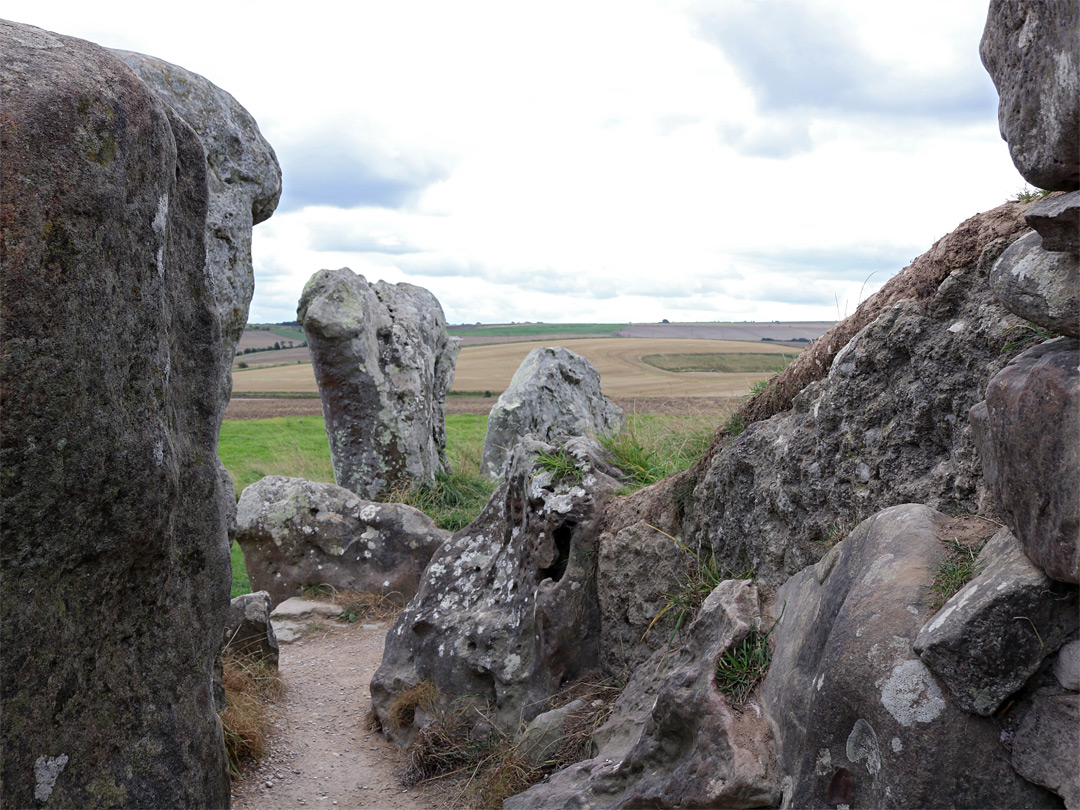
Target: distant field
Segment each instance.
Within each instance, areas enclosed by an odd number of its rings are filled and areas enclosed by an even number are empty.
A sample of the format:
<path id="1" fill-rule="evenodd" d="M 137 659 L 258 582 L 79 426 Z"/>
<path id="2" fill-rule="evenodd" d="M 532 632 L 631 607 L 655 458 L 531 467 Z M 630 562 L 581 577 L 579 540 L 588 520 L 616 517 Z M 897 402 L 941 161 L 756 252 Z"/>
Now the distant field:
<path id="1" fill-rule="evenodd" d="M 749 342 L 636 338 L 598 338 L 521 342 L 463 347 L 459 356 L 453 389 L 457 391 L 490 391 L 496 395 L 505 389 L 524 356 L 537 345 L 561 345 L 588 358 L 601 374 L 603 391 L 611 397 L 714 397 L 743 395 L 757 381 L 768 377 L 774 369 L 798 351 L 785 346 Z M 236 396 L 262 392 L 315 393 L 317 389 L 311 364 L 235 370 L 233 377 L 233 391 Z M 661 369 L 643 360 L 645 356 L 681 354 L 765 355 L 778 357 L 776 362 L 763 370 L 728 373 L 707 372 L 690 375 Z"/>
<path id="2" fill-rule="evenodd" d="M 663 370 L 679 373 L 729 373 L 758 372 L 775 373 L 786 367 L 799 351 L 792 349 L 789 356 L 768 353 L 724 354 L 718 353 L 690 354 L 686 353 L 646 355 L 641 358 L 644 362 Z"/>
<path id="3" fill-rule="evenodd" d="M 528 324 L 461 326 L 450 326 L 447 331 L 454 336 L 477 338 L 496 338 L 559 335 L 613 335 L 627 324 L 599 324 L 595 323 L 577 324 Z"/>
<path id="4" fill-rule="evenodd" d="M 252 368 L 256 367 L 294 363 L 299 362 L 306 363 L 310 362 L 310 355 L 307 347 L 285 349 L 256 352 L 235 357 L 233 363 L 234 371 L 239 368 L 239 363 L 243 362 Z"/>

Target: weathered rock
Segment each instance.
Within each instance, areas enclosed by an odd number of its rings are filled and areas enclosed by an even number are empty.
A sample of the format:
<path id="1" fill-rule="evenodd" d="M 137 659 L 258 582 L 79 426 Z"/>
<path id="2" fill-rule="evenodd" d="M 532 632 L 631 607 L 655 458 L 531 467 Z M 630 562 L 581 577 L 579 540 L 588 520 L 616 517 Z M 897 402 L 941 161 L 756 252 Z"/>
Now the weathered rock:
<path id="1" fill-rule="evenodd" d="M 544 443 L 560 436 L 587 436 L 593 438 L 616 431 L 624 425 L 622 410 L 602 394 L 599 374 L 587 359 L 564 348 L 536 347 L 525 357 L 508 386 L 491 410 L 482 453 L 482 468 L 493 477 L 501 477 L 513 449 L 527 434 Z"/>
<path id="2" fill-rule="evenodd" d="M 975 564 L 981 572 L 956 593 L 918 633 L 913 650 L 950 690 L 958 707 L 986 717 L 994 713 L 1078 627 L 1078 616 L 1075 590 L 1053 582 L 1027 559 L 1017 539 L 1004 527 L 982 549 Z"/>
<path id="3" fill-rule="evenodd" d="M 1006 512 L 1006 523 L 1020 541 L 1027 557 L 1053 579 L 1076 584 L 1080 579 L 1077 543 L 1080 532 L 1080 494 L 1076 486 L 1080 473 L 1080 341 L 1060 337 L 1023 352 L 993 378 L 986 390 L 986 400 L 972 408 L 970 418 L 976 432 L 976 442 L 987 484 Z"/>
<path id="4" fill-rule="evenodd" d="M 419 510 L 402 504 L 368 502 L 341 486 L 279 476 L 268 476 L 244 489 L 237 507 L 237 541 L 242 549 L 252 587 L 269 592 L 273 605 L 298 594 L 304 585 L 329 585 L 335 588 L 398 595 L 406 602 L 416 592 L 421 574 L 435 550 L 450 535 Z"/>
<path id="5" fill-rule="evenodd" d="M 206 264 L 207 179 L 202 147 L 194 131 L 115 56 L 94 44 L 0 21 L 0 133 L 1 260 L 0 265 L 0 411 L 0 459 L 4 524 L 0 637 L 2 681 L 2 804 L 12 807 L 225 807 L 229 800 L 229 779 L 220 724 L 213 705 L 211 668 L 220 649 L 230 581 L 224 498 L 216 464 L 221 392 L 218 382 L 221 329 Z"/>
<path id="6" fill-rule="evenodd" d="M 945 556 L 944 539 L 953 535 L 947 517 L 924 506 L 908 504 L 887 509 L 865 521 L 815 565 L 790 578 L 776 594 L 772 617 L 781 620 L 770 636 L 774 645 L 771 665 L 761 690 L 763 705 L 776 739 L 776 755 L 785 785 L 785 807 L 820 807 L 826 805 L 831 783 L 835 793 L 851 793 L 846 803 L 853 807 L 1055 807 L 1057 798 L 1016 776 L 1000 743 L 996 722 L 961 711 L 910 647 L 926 617 L 929 588 L 935 567 Z"/>
<path id="7" fill-rule="evenodd" d="M 1063 646 L 1059 651 L 1053 670 L 1055 677 L 1061 686 L 1072 691 L 1080 691 L 1080 640 L 1074 639 Z"/>
<path id="8" fill-rule="evenodd" d="M 374 708 L 386 733 L 396 741 L 408 741 L 416 728 L 395 728 L 388 719 L 389 708 L 400 694 L 429 679 L 446 699 L 468 695 L 491 706 L 490 718 L 504 729 L 514 731 L 546 708 L 546 701 L 564 685 L 597 668 L 598 622 L 595 594 L 596 538 L 593 525 L 602 504 L 618 486 L 598 444 L 581 438 L 568 440 L 563 448 L 528 440 L 517 445 L 507 476 L 476 521 L 453 535 L 436 553 L 424 573 L 418 593 L 388 633 L 383 660 L 370 685 Z M 536 458 L 541 452 L 560 457 L 579 472 L 560 476 Z"/>
<path id="9" fill-rule="evenodd" d="M 254 286 L 251 247 L 253 226 L 271 217 L 281 195 L 281 171 L 272 147 L 264 140 L 253 117 L 235 98 L 200 75 L 154 57 L 129 51 L 113 50 L 159 98 L 175 110 L 199 137 L 205 155 L 209 195 L 206 228 L 206 267 L 212 278 L 210 286 L 222 327 L 221 356 L 222 402 L 227 403 L 231 393 L 231 367 L 239 339 L 244 329 Z"/>
<path id="10" fill-rule="evenodd" d="M 1036 696 L 1013 738 L 1012 764 L 1016 770 L 1028 780 L 1048 788 L 1063 798 L 1068 809 L 1080 808 L 1080 771 L 1077 760 L 1080 749 L 1080 696 L 1073 694 Z"/>
<path id="11" fill-rule="evenodd" d="M 265 590 L 233 597 L 226 620 L 224 634 L 224 654 L 268 664 L 277 668 L 279 657 L 279 646 L 270 618 L 271 603 L 269 595 Z"/>
<path id="12" fill-rule="evenodd" d="M 1049 251 L 1065 251 L 1075 253 L 1080 251 L 1080 192 L 1072 192 L 1042 200 L 1031 207 L 1025 215 L 1026 222 L 1041 235 L 1043 249 Z"/>
<path id="13" fill-rule="evenodd" d="M 1001 306 L 986 281 L 990 266 L 1011 240 L 1027 229 L 1020 219 L 1014 232 L 962 253 L 981 256 L 976 266 L 956 266 L 928 301 L 898 301 L 856 334 L 833 360 L 827 377 L 808 385 L 793 401 L 793 409 L 749 426 L 740 436 L 713 448 L 701 470 L 685 513 L 683 540 L 692 548 L 714 548 L 719 561 L 735 570 L 753 569 L 760 580 L 775 585 L 820 557 L 822 542 L 888 505 L 914 501 L 945 509 L 978 512 L 987 496 L 967 412 L 982 396 L 986 383 L 1009 359 L 1003 349 L 1019 320 Z"/>
<path id="14" fill-rule="evenodd" d="M 1008 142 L 1013 163 L 1027 181 L 1040 188 L 1055 190 L 1072 190 L 1080 187 L 1080 68 L 1080 38 L 1075 34 L 1080 26 L 1080 6 L 1072 2 L 1042 2 L 1007 0 L 991 0 L 980 48 L 983 63 L 992 78 L 1000 96 L 998 117 L 1002 137 Z"/>
<path id="15" fill-rule="evenodd" d="M 460 339 L 448 337 L 441 305 L 428 290 L 409 284 L 370 283 L 347 268 L 318 271 L 306 284 L 299 303 L 298 318 L 306 331 L 322 402 L 336 483 L 368 499 L 395 488 L 434 482 L 435 473 L 445 470 L 445 396 L 453 381 Z"/>
<path id="16" fill-rule="evenodd" d="M 517 744 L 518 748 L 533 767 L 541 767 L 555 756 L 565 740 L 565 727 L 570 717 L 585 706 L 585 701 L 578 699 L 552 710 L 537 715 L 526 728 Z"/>
<path id="17" fill-rule="evenodd" d="M 315 601 L 298 597 L 291 597 L 276 605 L 270 613 L 271 623 L 278 640 L 282 643 L 289 643 L 299 638 L 308 625 L 317 624 L 321 621 L 336 618 L 342 614 L 341 608 L 330 602 Z"/>
<path id="18" fill-rule="evenodd" d="M 1042 237 L 1036 232 L 1031 232 L 1012 244 L 994 265 L 990 278 L 995 293 L 1005 308 L 1022 318 L 1045 328 L 1073 337 L 1080 337 L 1080 253 L 1050 252 L 1041 247 Z"/>
<path id="19" fill-rule="evenodd" d="M 778 806 L 781 798 L 781 783 L 772 753 L 769 729 L 756 703 L 734 711 L 714 682 L 717 658 L 744 640 L 760 620 L 757 589 L 748 581 L 729 580 L 720 584 L 706 600 L 686 636 L 685 643 L 674 650 L 660 650 L 644 665 L 639 667 L 618 700 L 611 719 L 592 736 L 598 756 L 573 765 L 504 803 L 506 810 L 532 810 L 540 808 L 691 807 L 752 808 Z"/>

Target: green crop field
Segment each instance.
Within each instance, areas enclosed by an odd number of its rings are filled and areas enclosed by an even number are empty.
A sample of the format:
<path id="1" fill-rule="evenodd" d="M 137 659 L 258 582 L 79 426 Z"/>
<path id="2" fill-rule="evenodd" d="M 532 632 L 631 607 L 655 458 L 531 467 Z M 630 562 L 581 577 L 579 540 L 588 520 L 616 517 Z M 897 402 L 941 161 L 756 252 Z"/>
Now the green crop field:
<path id="1" fill-rule="evenodd" d="M 724 373 L 777 372 L 784 369 L 794 358 L 799 350 L 792 350 L 790 355 L 771 353 L 697 353 L 644 355 L 641 359 L 646 363 L 660 369 L 677 373 L 698 372 Z"/>

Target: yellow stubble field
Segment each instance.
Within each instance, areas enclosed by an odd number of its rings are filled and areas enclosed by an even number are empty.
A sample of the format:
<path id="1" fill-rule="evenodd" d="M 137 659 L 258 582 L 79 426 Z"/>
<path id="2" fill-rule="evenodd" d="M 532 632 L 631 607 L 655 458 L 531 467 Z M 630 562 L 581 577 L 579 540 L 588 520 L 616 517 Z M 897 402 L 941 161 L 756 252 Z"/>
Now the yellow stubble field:
<path id="1" fill-rule="evenodd" d="M 790 360 L 799 350 L 763 342 L 652 338 L 598 338 L 514 343 L 463 347 L 459 355 L 453 391 L 490 391 L 497 394 L 504 390 L 525 355 L 536 346 L 559 345 L 585 356 L 600 372 L 604 393 L 612 397 L 711 397 L 744 395 L 755 381 L 768 378 L 771 373 L 678 373 L 661 370 L 643 362 L 642 357 L 655 354 L 694 354 L 741 353 L 786 355 Z M 301 364 L 233 372 L 233 394 L 241 396 L 246 393 L 280 392 L 285 393 L 318 392 L 311 365 Z"/>

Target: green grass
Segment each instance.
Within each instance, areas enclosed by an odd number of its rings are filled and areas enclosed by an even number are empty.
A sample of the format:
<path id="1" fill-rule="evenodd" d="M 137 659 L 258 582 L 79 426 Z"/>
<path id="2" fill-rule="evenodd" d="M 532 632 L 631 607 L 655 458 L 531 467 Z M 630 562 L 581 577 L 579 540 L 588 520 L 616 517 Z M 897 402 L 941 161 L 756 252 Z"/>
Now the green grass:
<path id="1" fill-rule="evenodd" d="M 715 415 L 699 416 L 632 414 L 627 418 L 627 427 L 619 433 L 599 438 L 601 443 L 609 453 L 611 462 L 623 472 L 625 487 L 619 494 L 627 494 L 641 487 L 649 485 L 689 468 L 708 448 L 715 426 Z"/>
<path id="2" fill-rule="evenodd" d="M 233 479 L 238 496 L 244 488 L 268 475 L 280 475 L 305 478 L 313 481 L 334 482 L 327 437 L 322 416 L 304 416 L 245 420 L 227 420 L 223 422 L 219 438 L 219 455 Z"/>
<path id="3" fill-rule="evenodd" d="M 541 451 L 536 454 L 536 466 L 543 470 L 550 472 L 554 483 L 567 482 L 574 485 L 582 480 L 584 473 L 578 463 L 565 449 L 557 448 L 551 452 Z"/>
<path id="4" fill-rule="evenodd" d="M 239 545 L 234 541 L 231 547 L 232 577 L 231 598 L 233 598 L 251 592 L 251 585 L 247 574 L 245 562 Z"/>
<path id="5" fill-rule="evenodd" d="M 762 632 L 754 627 L 743 640 L 719 657 L 715 670 L 715 677 L 717 688 L 728 697 L 733 705 L 740 706 L 745 704 L 753 689 L 766 675 L 771 659 L 771 654 L 768 641 L 769 632 Z"/>
<path id="6" fill-rule="evenodd" d="M 698 372 L 725 373 L 780 372 L 794 359 L 783 354 L 766 353 L 685 353 L 683 354 L 659 354 L 642 356 L 643 361 L 657 368 L 677 373 Z"/>
<path id="7" fill-rule="evenodd" d="M 930 606 L 935 611 L 941 607 L 967 583 L 983 569 L 975 563 L 984 543 L 972 548 L 960 543 L 956 538 L 946 544 L 948 557 L 937 566 L 930 588 L 933 596 Z"/>
<path id="8" fill-rule="evenodd" d="M 596 323 L 574 324 L 557 323 L 553 324 L 519 324 L 487 327 L 467 326 L 456 326 L 447 328 L 452 336 L 469 337 L 521 337 L 547 335 L 576 334 L 601 335 L 613 335 L 628 324 L 600 324 Z"/>

